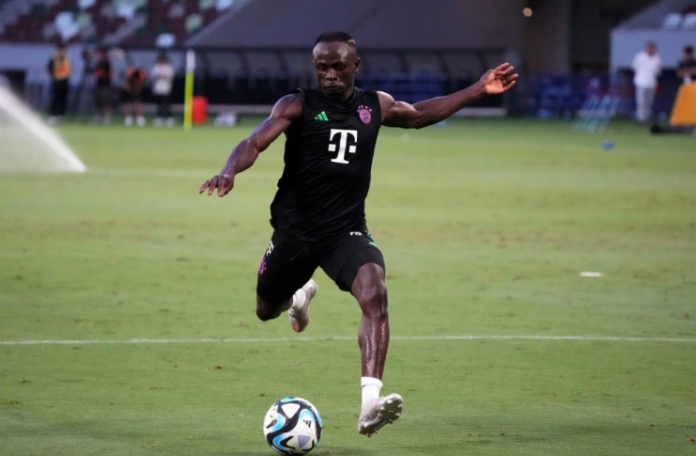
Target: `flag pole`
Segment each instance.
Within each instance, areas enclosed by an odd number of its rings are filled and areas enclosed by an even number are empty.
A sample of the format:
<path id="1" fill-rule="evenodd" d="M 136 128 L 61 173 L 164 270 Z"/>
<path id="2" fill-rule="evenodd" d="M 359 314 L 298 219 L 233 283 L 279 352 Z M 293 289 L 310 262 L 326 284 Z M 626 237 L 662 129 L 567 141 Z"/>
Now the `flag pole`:
<path id="1" fill-rule="evenodd" d="M 195 58 L 195 52 L 192 50 L 188 50 L 186 56 L 186 67 L 185 88 L 184 125 L 184 129 L 187 131 L 191 129 L 192 123 L 192 103 L 194 88 Z"/>

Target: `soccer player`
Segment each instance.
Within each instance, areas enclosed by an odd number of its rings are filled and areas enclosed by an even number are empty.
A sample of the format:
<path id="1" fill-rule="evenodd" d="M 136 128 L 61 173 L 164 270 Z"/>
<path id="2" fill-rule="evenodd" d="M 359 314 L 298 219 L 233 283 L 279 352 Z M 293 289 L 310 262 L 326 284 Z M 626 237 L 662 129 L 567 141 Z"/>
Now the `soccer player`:
<path id="1" fill-rule="evenodd" d="M 313 51 L 313 60 L 319 84 L 318 88 L 298 89 L 278 101 L 267 119 L 233 149 L 221 172 L 205 182 L 198 191 L 223 197 L 233 189 L 236 175 L 252 166 L 260 153 L 285 132 L 285 168 L 271 210 L 273 234 L 258 271 L 256 314 L 263 321 L 274 319 L 287 310 L 291 325 L 296 332 L 304 331 L 310 320 L 309 304 L 317 291 L 317 284 L 311 279 L 317 267 L 321 267 L 340 289 L 353 295 L 363 311 L 358 338 L 362 356 L 362 407 L 357 431 L 368 436 L 400 417 L 403 399 L 397 394 L 380 397 L 382 378 L 389 341 L 385 263 L 367 228 L 364 207 L 370 184 L 373 156 L 380 127 L 421 128 L 440 122 L 485 95 L 503 93 L 513 87 L 518 76 L 508 63 L 486 72 L 478 82 L 459 92 L 413 104 L 396 101 L 388 93 L 363 90 L 353 86 L 360 64 L 354 39 L 345 32 L 331 32 L 318 36 Z"/>

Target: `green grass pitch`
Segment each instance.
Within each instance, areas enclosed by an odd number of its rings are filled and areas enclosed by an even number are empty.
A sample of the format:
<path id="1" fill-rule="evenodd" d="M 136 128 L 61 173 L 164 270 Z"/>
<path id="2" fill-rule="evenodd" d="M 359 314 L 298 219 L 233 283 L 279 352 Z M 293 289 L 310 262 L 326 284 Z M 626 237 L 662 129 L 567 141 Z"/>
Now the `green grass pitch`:
<path id="1" fill-rule="evenodd" d="M 350 296 L 340 292 L 320 270 L 315 276 L 321 288 L 313 305 L 313 319 L 302 340 L 290 330 L 286 317 L 263 324 L 254 315 L 255 276 L 271 234 L 268 208 L 282 169 L 282 141 L 278 141 L 237 181 L 235 191 L 223 199 L 197 195 L 199 185 L 220 169 L 231 147 L 250 132 L 256 118 L 235 129 L 197 128 L 189 134 L 176 130 L 66 125 L 59 130 L 90 168 L 82 175 L 0 176 L 0 454 L 4 456 L 88 455 L 251 456 L 272 454 L 262 436 L 262 419 L 271 402 L 289 394 L 307 398 L 319 408 L 326 426 L 316 456 L 440 455 L 671 456 L 696 454 L 696 137 L 654 136 L 630 124 L 614 124 L 610 133 L 594 136 L 572 132 L 566 123 L 513 120 L 462 120 L 420 131 L 381 130 L 367 210 L 369 226 L 387 261 L 392 337 L 383 392 L 400 392 L 406 401 L 402 419 L 370 440 L 356 434 L 360 369 L 356 336 L 361 312 Z M 125 341 L 133 339 L 175 340 L 179 343 L 9 345 L 9 341 Z M 590 340 L 496 339 L 485 336 L 586 336 Z M 484 336 L 477 340 L 445 340 L 442 336 Z M 603 278 L 580 278 L 582 271 L 604 272 Z M 224 339 L 245 341 L 194 343 L 195 339 Z M 611 152 L 601 149 L 605 138 L 617 144 Z"/>

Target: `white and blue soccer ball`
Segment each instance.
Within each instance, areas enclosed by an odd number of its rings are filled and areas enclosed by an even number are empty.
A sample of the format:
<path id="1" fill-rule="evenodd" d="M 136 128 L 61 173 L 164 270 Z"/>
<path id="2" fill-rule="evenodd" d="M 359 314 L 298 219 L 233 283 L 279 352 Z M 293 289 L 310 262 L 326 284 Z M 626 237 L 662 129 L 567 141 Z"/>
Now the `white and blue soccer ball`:
<path id="1" fill-rule="evenodd" d="M 278 453 L 285 456 L 305 455 L 315 448 L 319 442 L 323 426 L 322 420 L 316 407 L 304 398 L 288 397 L 275 402 L 268 411 L 265 417 L 263 427 L 265 437 L 269 445 Z"/>

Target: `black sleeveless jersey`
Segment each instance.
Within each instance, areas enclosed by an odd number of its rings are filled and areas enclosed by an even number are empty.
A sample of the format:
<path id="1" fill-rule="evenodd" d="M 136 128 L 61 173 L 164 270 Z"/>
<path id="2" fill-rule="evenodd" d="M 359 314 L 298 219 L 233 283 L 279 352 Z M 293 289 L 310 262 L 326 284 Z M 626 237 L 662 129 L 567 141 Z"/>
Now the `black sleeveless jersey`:
<path id="1" fill-rule="evenodd" d="M 355 88 L 351 97 L 345 101 L 333 101 L 324 96 L 320 89 L 298 89 L 293 92 L 304 94 L 304 104 L 301 117 L 295 120 L 286 132 L 284 173 L 278 183 L 278 190 L 271 206 L 271 224 L 278 231 L 293 238 L 310 241 L 332 237 L 344 233 L 366 229 L 365 212 L 365 202 L 369 189 L 374 151 L 381 123 L 381 111 L 377 92 Z"/>

